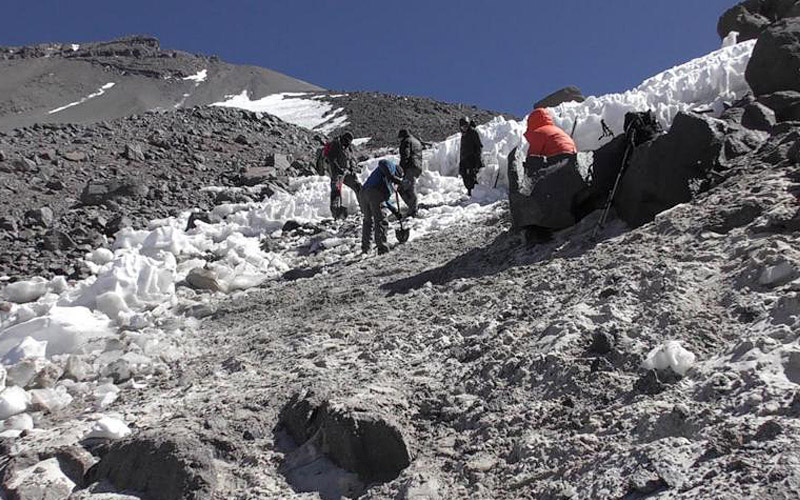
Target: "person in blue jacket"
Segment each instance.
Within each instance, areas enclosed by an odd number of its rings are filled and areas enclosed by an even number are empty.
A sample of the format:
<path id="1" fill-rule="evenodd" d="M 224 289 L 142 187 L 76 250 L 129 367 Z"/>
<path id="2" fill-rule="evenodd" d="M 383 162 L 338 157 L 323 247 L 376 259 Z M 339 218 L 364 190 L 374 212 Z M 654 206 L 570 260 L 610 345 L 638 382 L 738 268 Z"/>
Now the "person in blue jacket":
<path id="1" fill-rule="evenodd" d="M 371 245 L 371 236 L 374 232 L 375 241 L 379 256 L 389 251 L 387 243 L 387 233 L 388 223 L 383 212 L 384 207 L 400 217 L 399 210 L 391 204 L 390 199 L 395 190 L 393 184 L 400 185 L 403 181 L 403 170 L 391 160 L 382 159 L 376 168 L 364 183 L 359 194 L 359 200 L 363 215 L 362 238 L 362 252 L 369 252 Z"/>

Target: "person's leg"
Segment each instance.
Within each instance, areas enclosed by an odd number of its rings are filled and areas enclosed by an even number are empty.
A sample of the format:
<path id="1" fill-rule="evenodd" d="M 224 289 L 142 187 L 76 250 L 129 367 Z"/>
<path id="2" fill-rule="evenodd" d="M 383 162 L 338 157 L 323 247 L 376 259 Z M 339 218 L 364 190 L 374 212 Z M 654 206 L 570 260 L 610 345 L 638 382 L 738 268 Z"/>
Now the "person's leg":
<path id="1" fill-rule="evenodd" d="M 333 218 L 338 219 L 341 212 L 342 204 L 342 193 L 341 195 L 342 178 L 337 176 L 331 178 L 331 189 L 330 210 Z"/>
<path id="2" fill-rule="evenodd" d="M 398 190 L 400 196 L 408 207 L 408 211 L 407 216 L 414 216 L 417 211 L 417 197 L 415 191 L 415 185 L 416 179 L 412 176 L 408 176 L 403 179 L 403 183 Z"/>
<path id="3" fill-rule="evenodd" d="M 344 184 L 354 191 L 357 196 L 361 190 L 361 186 L 356 175 L 352 173 L 349 173 L 344 176 L 343 181 Z"/>
<path id="4" fill-rule="evenodd" d="M 388 252 L 387 236 L 388 222 L 381 206 L 382 200 L 376 197 L 376 201 L 371 205 L 374 224 L 374 233 L 376 245 L 379 255 Z"/>
<path id="5" fill-rule="evenodd" d="M 369 252 L 369 249 L 371 245 L 370 241 L 372 238 L 372 222 L 374 217 L 372 213 L 372 208 L 369 203 L 365 201 L 362 205 L 362 211 L 364 215 L 364 219 L 361 223 L 361 251 L 365 253 Z"/>

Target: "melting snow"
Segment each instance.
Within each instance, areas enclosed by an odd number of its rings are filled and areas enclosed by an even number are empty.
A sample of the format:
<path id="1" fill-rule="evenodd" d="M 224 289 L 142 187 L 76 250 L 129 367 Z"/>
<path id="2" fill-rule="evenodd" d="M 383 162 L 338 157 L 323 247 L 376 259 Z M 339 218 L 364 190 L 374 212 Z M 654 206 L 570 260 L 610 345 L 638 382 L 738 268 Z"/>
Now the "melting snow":
<path id="1" fill-rule="evenodd" d="M 349 124 L 347 115 L 343 113 L 343 108 L 335 108 L 329 103 L 318 100 L 320 96 L 305 97 L 309 94 L 301 93 L 284 93 L 274 94 L 255 100 L 250 99 L 248 91 L 244 90 L 240 95 L 228 96 L 227 100 L 211 105 L 215 106 L 230 107 L 244 109 L 256 112 L 265 112 L 278 117 L 287 122 L 306 128 L 328 134 L 334 130 L 344 127 Z"/>
<path id="2" fill-rule="evenodd" d="M 98 91 L 87 96 L 78 101 L 71 103 L 61 107 L 55 109 L 48 112 L 48 114 L 54 114 L 69 108 L 75 106 L 82 104 L 89 100 L 100 96 L 104 94 L 106 90 L 112 88 L 115 84 L 115 82 L 109 82 L 101 87 Z"/>

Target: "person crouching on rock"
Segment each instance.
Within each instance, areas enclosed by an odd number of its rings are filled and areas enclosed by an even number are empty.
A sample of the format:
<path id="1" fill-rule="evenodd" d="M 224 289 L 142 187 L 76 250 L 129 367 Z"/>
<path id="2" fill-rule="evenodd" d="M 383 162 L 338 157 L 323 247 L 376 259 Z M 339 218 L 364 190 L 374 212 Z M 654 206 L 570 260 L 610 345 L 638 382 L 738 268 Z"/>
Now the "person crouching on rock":
<path id="1" fill-rule="evenodd" d="M 371 236 L 374 232 L 375 241 L 379 256 L 389 251 L 387 243 L 387 233 L 388 223 L 383 212 L 384 207 L 388 209 L 399 218 L 400 214 L 398 209 L 393 206 L 389 201 L 394 190 L 393 184 L 401 185 L 403 181 L 403 171 L 393 161 L 382 159 L 363 185 L 359 195 L 359 201 L 363 215 L 362 238 L 362 251 L 365 253 L 369 252 L 371 244 Z"/>
<path id="2" fill-rule="evenodd" d="M 482 160 L 482 144 L 477 131 L 475 122 L 468 117 L 462 117 L 459 121 L 459 128 L 461 132 L 459 171 L 467 191 L 468 196 L 471 196 L 472 190 L 477 183 L 477 175 L 479 170 L 483 167 Z"/>
<path id="3" fill-rule="evenodd" d="M 570 157 L 574 161 L 577 154 L 577 148 L 573 140 L 567 133 L 557 126 L 546 108 L 535 108 L 527 118 L 527 129 L 524 136 L 529 145 L 528 154 L 528 161 L 535 162 L 542 167 L 559 161 L 560 157 Z M 534 242 L 542 242 L 551 239 L 552 231 L 548 228 L 533 225 L 526 228 L 526 240 Z"/>
<path id="4" fill-rule="evenodd" d="M 400 166 L 403 172 L 403 182 L 398 191 L 400 196 L 408 207 L 408 212 L 405 217 L 415 217 L 418 209 L 415 188 L 416 181 L 422 173 L 422 143 L 406 129 L 402 129 L 397 133 L 400 140 L 399 153 L 400 151 Z"/>
<path id="5" fill-rule="evenodd" d="M 564 131 L 556 125 L 547 109 L 543 108 L 535 108 L 528 117 L 527 124 L 527 129 L 524 136 L 529 144 L 528 156 L 541 156 L 548 157 L 566 154 L 573 155 L 577 154 L 577 148 L 572 138 Z"/>
<path id="6" fill-rule="evenodd" d="M 330 211 L 334 219 L 347 219 L 347 208 L 342 206 L 342 185 L 346 185 L 354 191 L 357 197 L 361 188 L 355 172 L 356 164 L 352 148 L 353 134 L 346 132 L 331 142 L 328 149 L 327 158 L 330 170 L 331 184 Z"/>

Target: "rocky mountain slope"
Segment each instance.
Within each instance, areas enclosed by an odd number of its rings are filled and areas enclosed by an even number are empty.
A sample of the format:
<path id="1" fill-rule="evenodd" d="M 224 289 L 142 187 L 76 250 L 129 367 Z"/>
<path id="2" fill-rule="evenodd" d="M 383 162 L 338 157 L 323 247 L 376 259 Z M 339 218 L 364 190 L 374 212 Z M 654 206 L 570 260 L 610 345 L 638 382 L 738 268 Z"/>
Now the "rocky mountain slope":
<path id="1" fill-rule="evenodd" d="M 597 143 L 601 117 L 617 132 L 624 113 L 652 106 L 665 131 L 633 147 L 611 222 L 596 233 L 600 210 L 535 245 L 511 229 L 503 162 L 520 141 L 524 125 L 498 117 L 479 128 L 488 160 L 471 198 L 456 175 L 459 138 L 449 137 L 424 152 L 426 170 L 419 180 L 420 216 L 406 222 L 413 237 L 386 255 L 360 254 L 360 217 L 330 221 L 327 178 L 304 175 L 315 134 L 258 111 L 209 107 L 138 115 L 95 125 L 37 125 L 0 135 L 3 201 L 16 208 L 2 220 L 5 273 L 21 278 L 30 271 L 47 276 L 15 281 L 0 289 L 0 485 L 7 498 L 91 500 L 272 498 L 489 499 L 795 498 L 800 494 L 800 147 L 799 18 L 785 18 L 759 31 L 758 41 L 728 47 L 655 76 L 629 92 L 598 97 L 591 106 L 568 102 L 551 110 L 565 129 L 579 120 L 577 140 Z M 254 102 L 246 94 L 237 102 L 292 113 L 312 109 L 315 124 L 345 123 L 357 110 L 336 111 L 337 96 L 313 94 Z M 590 162 L 593 175 L 620 169 L 619 147 L 631 138 L 619 134 L 578 159 Z M 363 158 L 361 177 L 375 167 L 378 158 Z M 356 200 L 348 191 L 343 202 L 355 211 Z M 175 214 L 194 205 L 198 212 Z"/>
<path id="2" fill-rule="evenodd" d="M 204 211 L 226 201 L 249 201 L 267 196 L 271 190 L 222 194 L 201 190 L 208 187 L 239 187 L 269 181 L 276 188 L 289 177 L 313 173 L 311 162 L 319 142 L 311 131 L 284 122 L 270 115 L 216 107 L 206 107 L 143 114 L 94 125 L 66 124 L 37 125 L 0 134 L 0 199 L 7 209 L 0 218 L 0 273 L 15 279 L 35 275 L 43 276 L 64 275 L 75 279 L 86 276 L 86 270 L 67 263 L 79 259 L 89 250 L 106 244 L 121 227 L 145 227 L 149 221 L 175 215 L 190 209 Z M 247 171 L 259 173 L 257 178 L 246 178 Z"/>
<path id="3" fill-rule="evenodd" d="M 170 110 L 177 108 L 205 105 L 224 100 L 226 95 L 237 94 L 245 90 L 258 97 L 279 92 L 320 91 L 319 87 L 265 68 L 228 64 L 213 56 L 196 55 L 176 50 L 161 49 L 159 41 L 151 37 L 135 36 L 107 42 L 80 44 L 45 44 L 28 47 L 0 47 L 0 131 L 40 123 L 88 123 L 114 119 L 157 109 Z"/>

